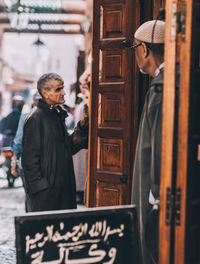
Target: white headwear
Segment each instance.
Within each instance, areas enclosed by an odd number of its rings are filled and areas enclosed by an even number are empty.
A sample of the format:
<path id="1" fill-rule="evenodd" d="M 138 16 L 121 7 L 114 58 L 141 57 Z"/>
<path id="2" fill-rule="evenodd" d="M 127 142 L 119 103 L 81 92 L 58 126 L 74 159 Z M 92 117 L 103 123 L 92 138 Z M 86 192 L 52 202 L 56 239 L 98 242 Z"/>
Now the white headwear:
<path id="1" fill-rule="evenodd" d="M 138 28 L 134 35 L 134 38 L 142 42 L 152 43 L 156 44 L 163 43 L 164 43 L 164 36 L 165 26 L 165 22 L 164 22 L 160 20 L 152 20 L 144 23 Z M 153 33 L 153 37 L 152 35 Z M 152 41 L 153 38 L 153 42 Z"/>

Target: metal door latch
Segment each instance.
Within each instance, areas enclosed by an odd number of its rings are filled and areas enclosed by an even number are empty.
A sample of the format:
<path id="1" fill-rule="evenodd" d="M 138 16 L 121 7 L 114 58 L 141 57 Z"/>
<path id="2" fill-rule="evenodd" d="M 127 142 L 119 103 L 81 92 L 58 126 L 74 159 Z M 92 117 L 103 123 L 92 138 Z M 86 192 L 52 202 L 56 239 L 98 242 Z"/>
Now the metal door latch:
<path id="1" fill-rule="evenodd" d="M 175 203 L 175 223 L 176 225 L 180 225 L 181 215 L 181 188 L 177 188 L 176 190 Z"/>
<path id="2" fill-rule="evenodd" d="M 172 217 L 172 212 L 174 200 L 174 196 L 172 194 L 171 188 L 168 187 L 167 189 L 166 198 L 166 214 L 165 221 L 166 225 L 170 225 Z"/>
<path id="3" fill-rule="evenodd" d="M 177 11 L 177 4 L 178 3 L 174 2 L 172 4 L 172 11 L 171 28 L 171 40 L 174 41 L 176 40 L 176 34 L 181 33 L 182 42 L 183 41 L 185 41 L 186 25 L 186 11 L 187 9 L 186 2 L 183 2 L 182 5 L 182 10 Z"/>

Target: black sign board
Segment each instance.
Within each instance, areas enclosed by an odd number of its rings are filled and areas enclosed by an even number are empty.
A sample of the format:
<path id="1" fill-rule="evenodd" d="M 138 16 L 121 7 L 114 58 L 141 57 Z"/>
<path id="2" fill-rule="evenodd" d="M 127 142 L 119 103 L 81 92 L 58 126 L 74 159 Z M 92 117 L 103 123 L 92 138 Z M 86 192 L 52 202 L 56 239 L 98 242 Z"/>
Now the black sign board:
<path id="1" fill-rule="evenodd" d="M 31 213 L 21 216 L 15 217 L 16 242 L 17 256 L 17 264 L 88 264 L 92 263 L 111 264 L 113 263 L 118 264 L 138 264 L 137 234 L 136 223 L 136 212 L 134 206 L 118 206 L 116 207 L 109 207 L 93 208 L 82 210 L 69 210 Z"/>

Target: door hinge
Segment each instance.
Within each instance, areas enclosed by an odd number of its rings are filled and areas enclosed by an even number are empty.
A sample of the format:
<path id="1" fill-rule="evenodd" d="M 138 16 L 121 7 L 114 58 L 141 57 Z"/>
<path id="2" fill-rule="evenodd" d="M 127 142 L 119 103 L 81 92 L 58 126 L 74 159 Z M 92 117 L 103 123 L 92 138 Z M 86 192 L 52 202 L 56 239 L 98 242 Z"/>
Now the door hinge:
<path id="1" fill-rule="evenodd" d="M 165 221 L 166 225 L 170 225 L 171 223 L 172 216 L 172 212 L 174 200 L 174 195 L 173 197 L 171 188 L 168 187 L 167 189 L 166 198 L 166 214 Z"/>
<path id="2" fill-rule="evenodd" d="M 181 188 L 177 188 L 176 190 L 175 201 L 175 225 L 180 225 L 181 215 Z"/>
<path id="3" fill-rule="evenodd" d="M 165 221 L 166 225 L 170 225 L 172 220 L 172 213 L 173 213 L 175 221 L 175 225 L 177 226 L 181 224 L 181 197 L 182 191 L 181 193 L 181 188 L 177 188 L 176 191 L 175 198 L 173 194 L 172 196 L 172 192 L 171 188 L 168 187 L 167 189 L 166 198 L 166 214 Z"/>
<path id="4" fill-rule="evenodd" d="M 177 4 L 176 2 L 172 2 L 171 13 L 172 11 L 171 18 L 171 41 L 175 41 L 176 39 L 176 34 L 177 30 L 176 28 L 178 23 L 177 22 Z"/>
<path id="5" fill-rule="evenodd" d="M 182 5 L 182 9 L 181 11 L 177 11 L 176 13 L 177 29 L 177 33 L 181 33 L 181 37 L 182 41 L 185 41 L 186 27 L 186 12 L 187 8 L 186 6 L 186 2 L 183 2 Z"/>
<path id="6" fill-rule="evenodd" d="M 181 29 L 182 33 L 182 36 L 181 34 L 182 40 L 183 41 L 185 41 L 186 25 L 186 14 L 187 16 L 186 12 L 187 8 L 186 6 L 186 2 L 183 2 L 182 7 L 182 31 Z"/>
<path id="7" fill-rule="evenodd" d="M 123 183 L 127 183 L 128 177 L 128 175 L 122 175 L 120 178 L 120 182 Z"/>

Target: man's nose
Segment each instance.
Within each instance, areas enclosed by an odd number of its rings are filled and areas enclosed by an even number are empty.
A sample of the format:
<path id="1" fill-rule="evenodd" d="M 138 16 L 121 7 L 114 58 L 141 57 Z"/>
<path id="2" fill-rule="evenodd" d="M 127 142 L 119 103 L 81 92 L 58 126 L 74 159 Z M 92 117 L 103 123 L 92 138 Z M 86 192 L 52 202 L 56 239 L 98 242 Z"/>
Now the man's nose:
<path id="1" fill-rule="evenodd" d="M 63 96 L 67 94 L 66 93 L 64 89 L 62 89 L 62 94 Z"/>

